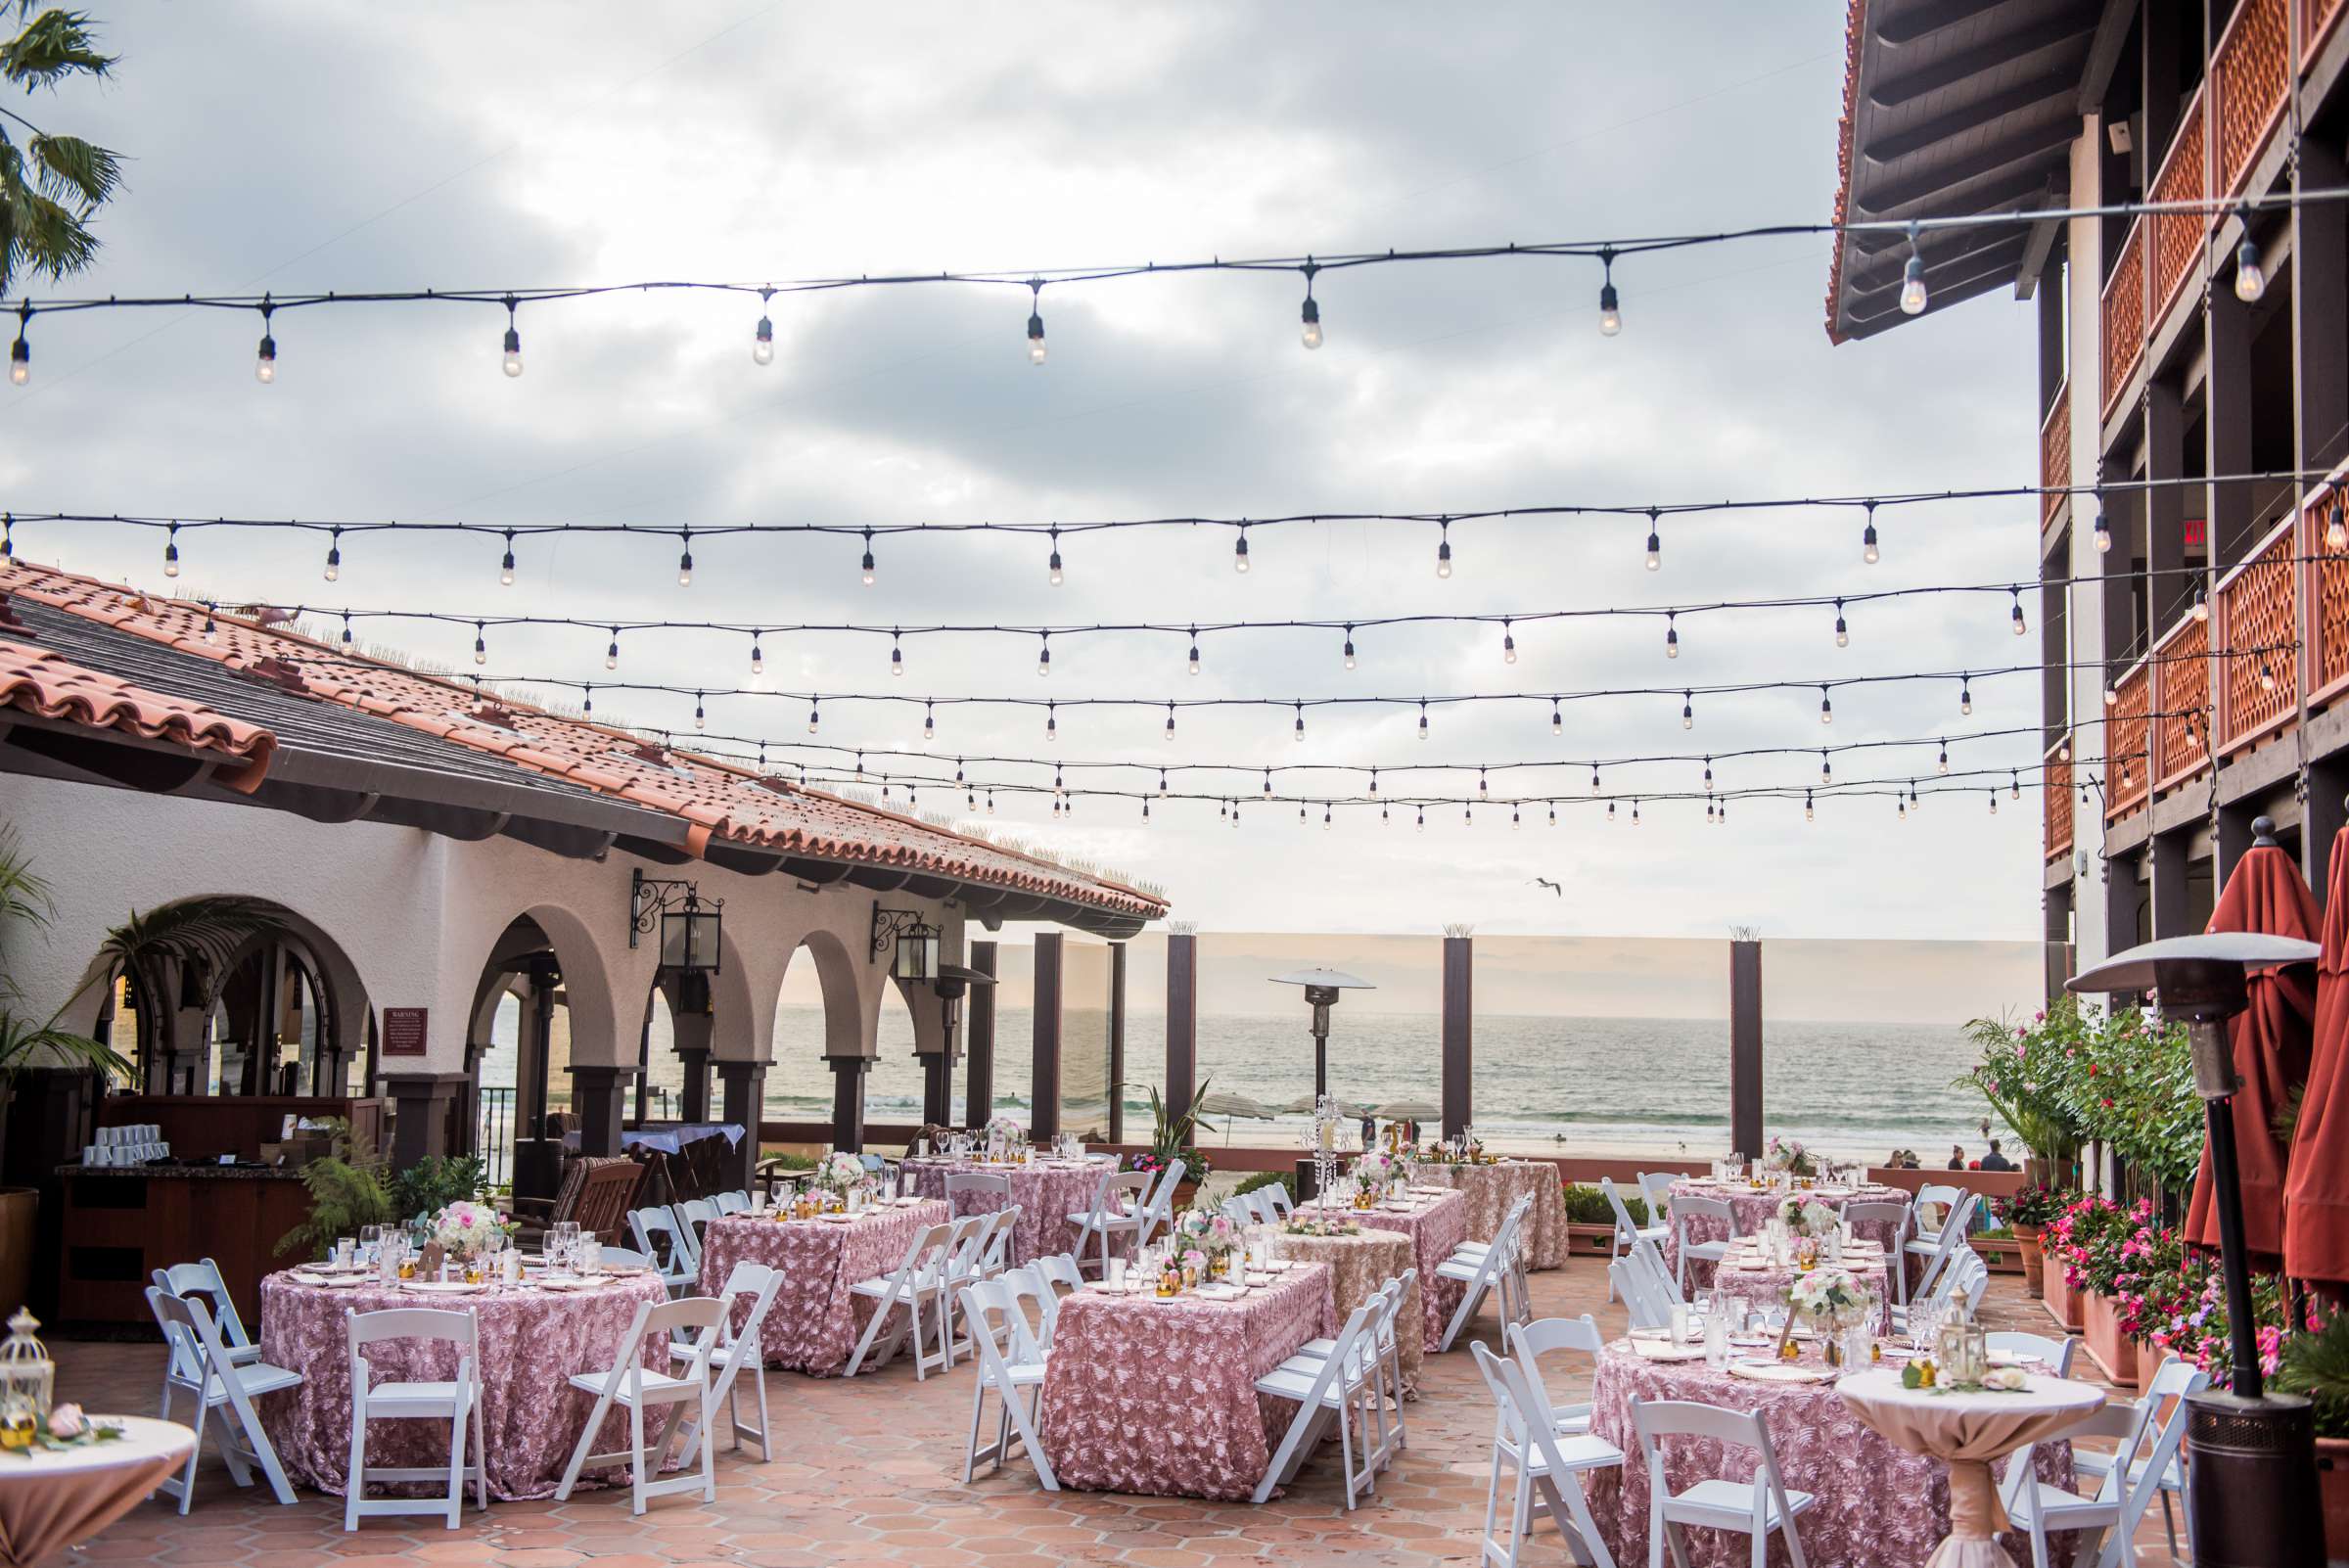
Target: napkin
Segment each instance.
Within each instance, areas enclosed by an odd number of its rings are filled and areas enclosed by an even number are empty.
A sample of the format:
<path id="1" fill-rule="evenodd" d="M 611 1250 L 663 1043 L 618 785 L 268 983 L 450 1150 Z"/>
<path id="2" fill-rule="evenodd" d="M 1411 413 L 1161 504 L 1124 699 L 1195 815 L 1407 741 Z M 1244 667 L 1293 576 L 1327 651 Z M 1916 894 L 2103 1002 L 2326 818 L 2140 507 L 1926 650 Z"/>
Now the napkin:
<path id="1" fill-rule="evenodd" d="M 1641 1359 L 1648 1361 L 1669 1363 L 1702 1360 L 1706 1353 L 1701 1345 L 1680 1346 L 1667 1343 L 1653 1343 L 1642 1340 L 1634 1342 L 1633 1348 Z"/>
<path id="2" fill-rule="evenodd" d="M 1727 1369 L 1730 1375 L 1755 1381 L 1784 1383 L 1822 1383 L 1831 1381 L 1835 1374 L 1824 1369 L 1775 1361 L 1739 1360 L 1731 1363 Z"/>

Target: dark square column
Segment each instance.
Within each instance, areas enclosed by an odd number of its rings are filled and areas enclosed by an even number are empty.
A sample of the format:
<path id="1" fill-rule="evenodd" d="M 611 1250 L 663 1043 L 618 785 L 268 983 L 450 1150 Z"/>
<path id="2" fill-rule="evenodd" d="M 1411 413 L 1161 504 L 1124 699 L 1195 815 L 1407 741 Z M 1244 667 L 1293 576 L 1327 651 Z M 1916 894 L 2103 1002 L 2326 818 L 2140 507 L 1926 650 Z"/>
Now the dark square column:
<path id="1" fill-rule="evenodd" d="M 745 1137 L 735 1148 L 739 1159 L 742 1186 L 748 1191 L 759 1163 L 765 1065 L 760 1063 L 721 1061 L 716 1064 L 722 1094 L 721 1120 L 744 1128 Z"/>
<path id="2" fill-rule="evenodd" d="M 584 1156 L 605 1157 L 621 1154 L 621 1135 L 625 1114 L 625 1101 L 635 1071 L 634 1066 L 574 1065 L 569 1070 L 573 1080 L 573 1109 L 580 1134 L 579 1151 Z"/>
<path id="3" fill-rule="evenodd" d="M 1126 1015 L 1127 945 L 1123 942 L 1110 944 L 1109 1050 L 1107 1138 L 1113 1144 L 1122 1142 L 1124 1137 L 1124 1087 L 1126 1068 Z"/>
<path id="4" fill-rule="evenodd" d="M 1039 1140 L 1047 1140 L 1060 1130 L 1060 1106 L 1063 938 L 1059 932 L 1040 933 L 1036 939 L 1034 964 L 1034 1008 L 1031 1133 Z"/>
<path id="5" fill-rule="evenodd" d="M 468 1081 L 466 1074 L 423 1073 L 385 1076 L 384 1090 L 392 1098 L 394 1113 L 391 1156 L 393 1171 L 408 1168 L 427 1156 L 449 1154 L 446 1134 L 449 1122 L 449 1112 Z"/>
<path id="6" fill-rule="evenodd" d="M 972 985 L 967 1000 L 965 1021 L 968 1046 L 965 1099 L 961 1127 L 982 1127 L 992 1116 L 992 1084 L 996 1035 L 994 985 Z M 993 977 L 997 972 L 997 944 L 993 941 L 973 941 L 969 945 L 970 967 Z"/>
<path id="7" fill-rule="evenodd" d="M 1441 1076 L 1443 1131 L 1447 1138 L 1457 1134 L 1473 1121 L 1472 1008 L 1473 943 L 1469 936 L 1446 936 L 1442 945 Z"/>
<path id="8" fill-rule="evenodd" d="M 835 1075 L 832 1137 L 834 1149 L 840 1152 L 861 1153 L 863 1148 L 864 1091 L 869 1060 L 861 1056 L 826 1058 L 827 1064 Z"/>
<path id="9" fill-rule="evenodd" d="M 1731 1073 L 1731 1150 L 1741 1159 L 1751 1160 L 1763 1156 L 1764 1075 L 1762 947 L 1758 941 L 1731 941 L 1730 945 L 1731 972 L 1730 1020 Z"/>
<path id="10" fill-rule="evenodd" d="M 1177 1120 L 1188 1111 L 1196 1091 L 1197 1033 L 1197 936 L 1187 932 L 1170 934 L 1167 940 L 1166 972 L 1166 1027 L 1165 1102 L 1169 1118 Z"/>

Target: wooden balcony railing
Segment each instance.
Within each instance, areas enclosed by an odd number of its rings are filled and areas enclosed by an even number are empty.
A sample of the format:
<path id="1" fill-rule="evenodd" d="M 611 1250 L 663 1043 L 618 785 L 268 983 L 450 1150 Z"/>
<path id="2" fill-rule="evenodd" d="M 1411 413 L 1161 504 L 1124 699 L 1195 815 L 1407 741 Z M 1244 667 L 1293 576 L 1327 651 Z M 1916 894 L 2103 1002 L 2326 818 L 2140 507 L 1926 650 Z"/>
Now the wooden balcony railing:
<path id="1" fill-rule="evenodd" d="M 2105 749 L 2106 765 L 2105 796 L 2107 820 L 2115 820 L 2146 802 L 2150 794 L 2150 772 L 2147 762 L 2151 692 L 2150 664 L 2142 659 L 2115 682 L 2116 701 L 2106 705 Z"/>
<path id="2" fill-rule="evenodd" d="M 2217 753 L 2223 757 L 2249 745 L 2283 724 L 2295 713 L 2299 677 L 2298 573 L 2294 566 L 2300 520 L 2295 516 L 2280 520 L 2246 560 L 2222 579 L 2214 596 L 2212 633 L 2216 659 L 2215 725 Z"/>
<path id="3" fill-rule="evenodd" d="M 2146 318 L 2145 220 L 2142 215 L 2132 222 L 2116 262 L 2106 282 L 2101 299 L 2101 352 L 2103 372 L 2102 416 L 2108 418 L 2121 399 L 2130 378 L 2142 358 L 2145 344 Z"/>
<path id="4" fill-rule="evenodd" d="M 2301 60 L 2305 64 L 2324 43 L 2332 23 L 2337 20 L 2342 10 L 2341 0 L 2301 0 L 2302 36 L 2301 45 Z"/>
<path id="5" fill-rule="evenodd" d="M 2283 114 L 2292 79 L 2289 0 L 2240 0 L 2214 51 L 2209 73 L 2208 98 L 2216 107 L 2212 151 L 2217 195 L 2237 196 Z"/>
<path id="6" fill-rule="evenodd" d="M 2188 615 L 2154 646 L 2152 665 L 2151 774 L 2156 797 L 2209 766 L 2210 624 Z"/>
<path id="7" fill-rule="evenodd" d="M 2150 215 L 2151 308 L 2148 315 L 2148 328 L 2162 320 L 2178 296 L 2196 272 L 2211 222 L 2209 214 L 2200 210 Z M 2151 200 L 2156 203 L 2201 202 L 2210 191 L 2206 106 L 2209 98 L 2198 87 L 2181 117 L 2175 139 L 2152 185 Z"/>
<path id="8" fill-rule="evenodd" d="M 2329 550 L 2326 534 L 2335 518 L 2343 516 L 2343 485 L 2349 485 L 2349 463 L 2304 499 L 2301 511 L 2300 553 L 2303 558 L 2299 575 L 2302 637 L 2310 652 L 2308 665 L 2311 705 L 2326 703 L 2349 687 L 2349 555 Z"/>
<path id="9" fill-rule="evenodd" d="M 2043 805 L 2045 823 L 2045 858 L 2050 862 L 2069 854 L 2073 841 L 2073 793 L 2072 766 L 2069 760 L 2070 738 L 2068 734 L 2045 754 L 2043 761 Z"/>
<path id="10" fill-rule="evenodd" d="M 2071 484 L 2071 419 L 2068 379 L 2057 389 L 2052 406 L 2044 420 L 2041 435 L 2041 485 L 2046 492 L 2043 496 L 2043 526 L 2050 520 L 2065 498 L 2063 492 Z"/>

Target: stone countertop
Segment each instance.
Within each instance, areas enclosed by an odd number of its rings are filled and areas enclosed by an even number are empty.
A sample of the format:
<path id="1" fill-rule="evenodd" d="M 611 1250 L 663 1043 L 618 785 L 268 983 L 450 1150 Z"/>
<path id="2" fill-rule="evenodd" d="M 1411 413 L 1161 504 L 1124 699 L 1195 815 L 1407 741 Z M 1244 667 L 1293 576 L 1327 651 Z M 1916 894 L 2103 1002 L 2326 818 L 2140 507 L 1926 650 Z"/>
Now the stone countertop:
<path id="1" fill-rule="evenodd" d="M 69 1164 L 57 1168 L 58 1176 L 73 1177 L 140 1177 L 150 1179 L 300 1179 L 300 1169 L 268 1167 L 257 1165 L 170 1165 L 92 1166 Z"/>

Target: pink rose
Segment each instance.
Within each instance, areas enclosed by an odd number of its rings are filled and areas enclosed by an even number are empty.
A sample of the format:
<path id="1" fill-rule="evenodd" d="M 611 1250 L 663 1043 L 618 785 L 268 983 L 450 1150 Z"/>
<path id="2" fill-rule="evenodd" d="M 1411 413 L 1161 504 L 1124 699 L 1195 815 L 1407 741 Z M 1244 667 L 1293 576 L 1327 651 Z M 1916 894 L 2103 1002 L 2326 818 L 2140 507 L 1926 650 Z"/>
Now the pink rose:
<path id="1" fill-rule="evenodd" d="M 62 1441 L 69 1441 L 82 1436 L 87 1428 L 84 1412 L 78 1404 L 69 1402 L 55 1406 L 49 1414 L 48 1427 L 51 1436 Z"/>

